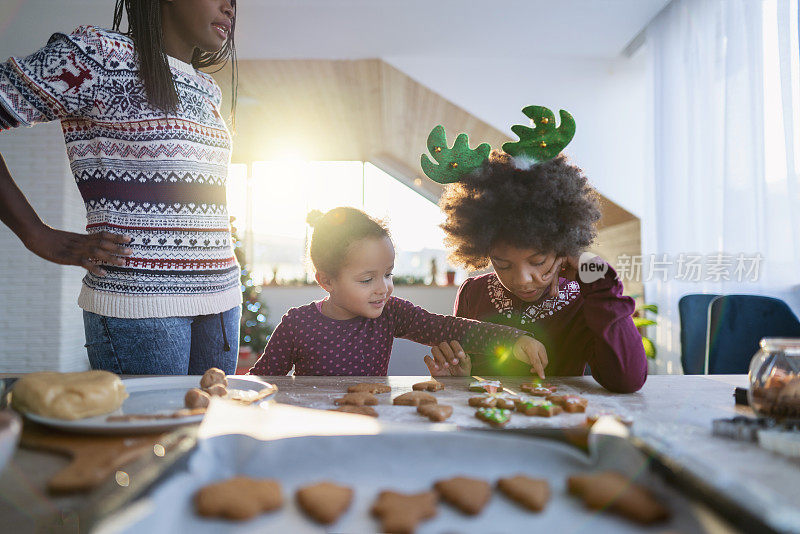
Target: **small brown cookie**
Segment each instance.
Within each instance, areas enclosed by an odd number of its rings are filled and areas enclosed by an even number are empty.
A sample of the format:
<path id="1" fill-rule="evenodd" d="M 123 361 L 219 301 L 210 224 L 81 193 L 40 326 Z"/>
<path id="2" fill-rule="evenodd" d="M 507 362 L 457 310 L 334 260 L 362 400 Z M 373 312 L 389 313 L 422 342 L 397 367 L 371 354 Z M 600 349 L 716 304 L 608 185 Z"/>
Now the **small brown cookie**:
<path id="1" fill-rule="evenodd" d="M 433 404 L 423 404 L 418 406 L 417 411 L 420 414 L 427 417 L 434 422 L 442 422 L 451 416 L 453 411 L 453 406 Z"/>
<path id="2" fill-rule="evenodd" d="M 199 515 L 207 517 L 218 517 L 235 520 L 243 520 L 250 519 L 262 513 L 280 508 L 284 504 L 280 485 L 277 481 L 268 479 L 257 479 L 241 476 L 205 486 L 196 493 L 194 499 L 195 507 Z"/>
<path id="3" fill-rule="evenodd" d="M 574 395 L 551 395 L 546 398 L 554 404 L 561 406 L 564 411 L 570 413 L 584 413 L 588 402 L 588 400 L 582 397 Z"/>
<path id="4" fill-rule="evenodd" d="M 201 389 L 193 388 L 186 392 L 184 399 L 185 407 L 191 409 L 208 407 L 210 400 L 210 395 Z"/>
<path id="5" fill-rule="evenodd" d="M 642 524 L 648 524 L 662 521 L 668 518 L 669 512 L 648 490 L 620 473 L 612 471 L 591 474 L 575 475 L 568 478 L 567 483 L 569 492 L 579 497 L 583 500 L 586 507 L 595 510 L 608 509 L 624 517 Z"/>
<path id="6" fill-rule="evenodd" d="M 557 389 L 555 386 L 546 386 L 541 383 L 537 382 L 522 384 L 520 387 L 521 390 L 531 395 L 537 396 L 541 396 L 546 397 L 553 394 Z"/>
<path id="7" fill-rule="evenodd" d="M 296 499 L 301 509 L 314 520 L 323 524 L 332 524 L 350 507 L 353 496 L 353 490 L 347 486 L 342 486 L 326 481 L 301 488 L 296 492 Z"/>
<path id="8" fill-rule="evenodd" d="M 472 397 L 468 400 L 468 404 L 473 407 L 494 408 L 499 408 L 513 410 L 515 406 L 514 400 L 508 397 L 495 394 L 485 394 L 480 396 Z"/>
<path id="9" fill-rule="evenodd" d="M 367 392 L 373 394 L 378 394 L 387 393 L 391 391 L 391 387 L 385 384 L 377 383 L 360 383 L 348 387 L 348 392 L 352 393 Z"/>
<path id="10" fill-rule="evenodd" d="M 392 491 L 381 491 L 371 509 L 371 513 L 381 521 L 381 532 L 396 534 L 408 534 L 413 533 L 419 523 L 435 516 L 438 498 L 436 492 L 430 491 L 414 494 L 405 494 Z"/>
<path id="11" fill-rule="evenodd" d="M 333 411 L 356 414 L 364 415 L 374 417 L 378 417 L 378 413 L 374 409 L 369 406 L 343 405 L 336 408 L 329 409 L 329 411 Z"/>
<path id="12" fill-rule="evenodd" d="M 511 499 L 525 507 L 533 511 L 542 511 L 550 498 L 550 490 L 547 480 L 533 478 L 523 475 L 517 475 L 512 477 L 498 479 L 497 485 L 498 489 Z"/>
<path id="13" fill-rule="evenodd" d="M 416 391 L 425 391 L 432 392 L 439 391 L 445 389 L 444 385 L 440 382 L 436 380 L 431 380 L 417 383 L 412 386 L 412 389 Z"/>
<path id="14" fill-rule="evenodd" d="M 515 403 L 514 399 L 509 398 L 505 397 L 496 397 L 496 403 L 495 407 L 503 409 L 514 410 L 515 408 Z"/>
<path id="15" fill-rule="evenodd" d="M 219 384 L 214 384 L 203 390 L 209 395 L 214 396 L 225 397 L 228 392 L 226 386 Z"/>
<path id="16" fill-rule="evenodd" d="M 530 398 L 528 399 L 520 399 L 515 402 L 517 412 L 525 415 L 532 416 L 551 417 L 559 414 L 563 411 L 561 407 L 552 403 L 548 400 L 540 398 Z"/>
<path id="17" fill-rule="evenodd" d="M 495 427 L 503 427 L 510 421 L 511 415 L 511 411 L 506 409 L 492 408 L 479 408 L 475 414 L 477 418 Z"/>
<path id="18" fill-rule="evenodd" d="M 393 405 L 399 405 L 418 406 L 424 404 L 437 404 L 437 398 L 428 393 L 419 391 L 412 391 L 400 395 L 393 400 Z"/>
<path id="19" fill-rule="evenodd" d="M 200 386 L 202 389 L 206 389 L 216 384 L 220 384 L 225 387 L 227 387 L 228 383 L 225 373 L 220 368 L 212 367 L 205 372 L 201 378 L 200 382 Z"/>
<path id="20" fill-rule="evenodd" d="M 357 392 L 355 393 L 346 393 L 343 397 L 335 399 L 334 403 L 338 405 L 353 405 L 357 406 L 372 405 L 378 405 L 378 400 L 373 394 L 366 392 Z"/>
<path id="21" fill-rule="evenodd" d="M 475 381 L 470 384 L 469 390 L 474 392 L 493 393 L 499 392 L 503 391 L 503 387 L 500 381 L 478 380 L 480 381 Z"/>
<path id="22" fill-rule="evenodd" d="M 454 506 L 467 515 L 475 515 L 481 512 L 490 499 L 492 490 L 491 486 L 487 481 L 465 477 L 455 477 L 450 479 L 439 481 L 434 484 L 435 489 L 443 500 Z"/>
<path id="23" fill-rule="evenodd" d="M 496 404 L 496 398 L 490 395 L 483 395 L 469 398 L 468 402 L 469 406 L 473 407 L 482 408 L 494 408 Z"/>

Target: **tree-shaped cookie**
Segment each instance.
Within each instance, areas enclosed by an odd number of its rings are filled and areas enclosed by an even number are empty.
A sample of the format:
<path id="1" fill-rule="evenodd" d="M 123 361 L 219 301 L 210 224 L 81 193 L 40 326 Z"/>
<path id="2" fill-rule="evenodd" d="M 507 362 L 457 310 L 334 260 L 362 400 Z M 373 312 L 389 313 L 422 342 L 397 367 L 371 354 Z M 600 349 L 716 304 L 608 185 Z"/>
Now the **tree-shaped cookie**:
<path id="1" fill-rule="evenodd" d="M 421 157 L 421 166 L 426 175 L 433 180 L 441 184 L 447 184 L 457 182 L 461 176 L 471 173 L 480 167 L 487 159 L 491 149 L 489 143 L 482 143 L 474 150 L 469 148 L 468 137 L 464 132 L 458 135 L 452 148 L 448 148 L 445 131 L 443 125 L 437 125 L 430 133 L 427 142 L 427 147 L 437 164 L 431 161 L 425 153 Z"/>
<path id="2" fill-rule="evenodd" d="M 573 117 L 566 110 L 560 110 L 561 123 L 557 128 L 554 115 L 548 108 L 541 106 L 528 106 L 521 111 L 530 118 L 533 128 L 522 125 L 515 125 L 511 127 L 512 131 L 521 138 L 516 142 L 507 142 L 502 147 L 504 151 L 513 157 L 527 159 L 537 162 L 546 161 L 555 157 L 567 146 L 574 136 L 576 127 Z"/>

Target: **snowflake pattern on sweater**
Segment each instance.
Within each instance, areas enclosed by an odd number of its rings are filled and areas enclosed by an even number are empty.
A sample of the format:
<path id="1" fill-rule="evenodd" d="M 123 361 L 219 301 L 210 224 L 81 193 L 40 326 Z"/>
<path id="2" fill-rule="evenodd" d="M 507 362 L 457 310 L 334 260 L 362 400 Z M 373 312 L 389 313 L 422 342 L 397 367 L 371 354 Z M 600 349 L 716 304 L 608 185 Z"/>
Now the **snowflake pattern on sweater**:
<path id="1" fill-rule="evenodd" d="M 55 33 L 45 47 L 26 58 L 11 58 L 0 66 L 0 130 L 57 120 L 61 122 L 69 163 L 87 210 L 87 232 L 106 231 L 130 235 L 133 253 L 122 267 L 106 265 L 107 276 L 85 275 L 79 303 L 82 308 L 101 315 L 132 318 L 200 315 L 224 311 L 240 304 L 239 268 L 233 252 L 225 192 L 231 146 L 229 132 L 219 112 L 221 92 L 211 76 L 173 58 L 168 58 L 179 99 L 177 115 L 167 115 L 150 105 L 138 73 L 138 62 L 130 37 L 85 25 L 69 35 Z"/>

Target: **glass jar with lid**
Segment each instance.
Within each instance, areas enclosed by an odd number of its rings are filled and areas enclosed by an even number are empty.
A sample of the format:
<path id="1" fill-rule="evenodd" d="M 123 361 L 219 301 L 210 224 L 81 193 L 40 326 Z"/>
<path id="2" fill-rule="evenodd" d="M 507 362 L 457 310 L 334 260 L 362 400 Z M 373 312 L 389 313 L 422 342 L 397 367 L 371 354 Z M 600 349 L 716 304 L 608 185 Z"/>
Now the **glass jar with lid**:
<path id="1" fill-rule="evenodd" d="M 760 349 L 752 358 L 748 374 L 750 386 L 748 396 L 750 406 L 759 415 L 780 418 L 787 417 L 800 418 L 800 338 L 763 338 L 760 342 Z"/>

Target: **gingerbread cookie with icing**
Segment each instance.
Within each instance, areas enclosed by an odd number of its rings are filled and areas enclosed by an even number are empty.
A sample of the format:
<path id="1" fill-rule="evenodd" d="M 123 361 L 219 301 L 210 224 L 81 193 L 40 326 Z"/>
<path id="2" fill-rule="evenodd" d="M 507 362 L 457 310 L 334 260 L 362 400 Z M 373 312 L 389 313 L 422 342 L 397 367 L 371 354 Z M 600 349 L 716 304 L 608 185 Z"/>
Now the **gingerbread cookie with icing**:
<path id="1" fill-rule="evenodd" d="M 516 411 L 519 413 L 530 416 L 552 417 L 559 414 L 563 411 L 561 407 L 552 403 L 551 401 L 541 398 L 524 398 L 522 399 L 518 399 L 515 403 Z"/>
<path id="2" fill-rule="evenodd" d="M 546 386 L 539 382 L 521 384 L 520 389 L 530 395 L 546 397 L 553 394 L 558 389 L 554 386 Z"/>
<path id="3" fill-rule="evenodd" d="M 498 428 L 505 426 L 510 421 L 511 415 L 511 411 L 507 409 L 493 408 L 478 408 L 475 414 L 476 417 L 481 420 L 488 423 L 492 426 Z"/>
<path id="4" fill-rule="evenodd" d="M 554 404 L 561 406 L 564 411 L 570 413 L 584 413 L 588 402 L 588 400 L 582 397 L 575 395 L 551 395 L 546 398 Z"/>
<path id="5" fill-rule="evenodd" d="M 469 386 L 469 390 L 474 392 L 489 393 L 497 393 L 503 391 L 503 387 L 500 381 L 479 380 L 472 382 Z"/>

